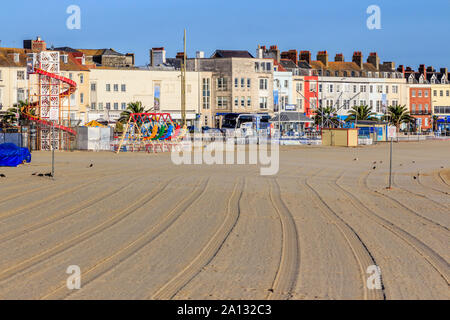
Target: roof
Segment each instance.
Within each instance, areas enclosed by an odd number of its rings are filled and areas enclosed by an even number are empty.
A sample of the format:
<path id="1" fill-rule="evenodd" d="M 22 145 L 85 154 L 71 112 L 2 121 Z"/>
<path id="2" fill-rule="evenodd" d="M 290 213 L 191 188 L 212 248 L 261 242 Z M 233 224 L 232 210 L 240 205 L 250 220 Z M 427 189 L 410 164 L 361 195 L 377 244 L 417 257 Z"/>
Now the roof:
<path id="1" fill-rule="evenodd" d="M 287 71 L 282 65 L 281 63 L 278 63 L 276 59 L 273 59 L 274 63 L 274 65 L 278 67 L 278 71 L 280 72 L 284 72 Z"/>
<path id="2" fill-rule="evenodd" d="M 248 51 L 242 50 L 216 50 L 211 57 L 212 58 L 254 58 Z"/>
<path id="3" fill-rule="evenodd" d="M 329 61 L 328 63 L 328 67 L 324 67 L 326 66 L 320 61 L 311 61 L 311 64 L 312 68 L 320 70 L 333 71 L 366 71 L 377 72 L 378 70 L 372 64 L 368 63 L 363 63 L 363 65 L 362 69 L 354 62 L 341 62 Z"/>
<path id="4" fill-rule="evenodd" d="M 298 67 L 292 60 L 288 59 L 282 59 L 281 58 L 280 63 L 283 67 L 283 68 L 288 69 L 293 69 Z"/>
<path id="5" fill-rule="evenodd" d="M 311 119 L 304 114 L 299 112 L 292 111 L 290 112 L 280 112 L 281 120 L 281 122 L 313 122 Z M 277 113 L 271 120 L 271 122 L 275 122 L 279 121 L 279 116 Z"/>
<path id="6" fill-rule="evenodd" d="M 15 48 L 0 48 L 0 66 L 5 67 L 27 67 L 27 53 L 31 53 L 32 51 L 27 49 Z M 74 58 L 68 53 L 68 63 L 63 63 L 61 59 L 60 64 L 60 69 L 63 71 L 89 71 L 89 68 L 81 64 Z M 19 63 L 15 63 L 13 55 L 15 53 L 19 53 Z M 63 50 L 61 53 L 65 53 Z"/>

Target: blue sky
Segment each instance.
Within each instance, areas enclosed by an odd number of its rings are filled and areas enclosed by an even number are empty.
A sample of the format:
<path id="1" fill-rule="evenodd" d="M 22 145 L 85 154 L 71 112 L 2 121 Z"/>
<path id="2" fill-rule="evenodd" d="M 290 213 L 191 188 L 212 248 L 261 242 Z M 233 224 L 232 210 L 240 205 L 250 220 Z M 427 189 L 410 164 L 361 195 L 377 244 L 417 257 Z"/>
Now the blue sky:
<path id="1" fill-rule="evenodd" d="M 68 0 L 45 0 L 37 1 L 15 0 L 0 3 L 0 33 L 1 47 L 22 47 L 22 39 L 30 39 L 40 35 L 50 45 L 80 48 L 113 48 L 121 52 L 135 52 L 138 65 L 148 63 L 148 48 L 164 46 L 169 57 L 175 56 L 177 51 L 182 51 L 183 27 L 188 31 L 188 56 L 193 56 L 197 50 L 203 50 L 208 57 L 215 49 L 248 49 L 253 55 L 258 44 L 270 46 L 275 43 L 281 49 L 311 50 L 314 58 L 318 50 L 328 50 L 331 60 L 336 53 L 344 53 L 345 60 L 350 60 L 354 50 L 362 51 L 365 59 L 371 51 L 377 51 L 382 61 L 395 61 L 397 66 L 401 64 L 412 66 L 415 70 L 422 63 L 438 68 L 444 66 L 450 67 L 450 0 L 370 0 L 310 1 L 229 0 L 225 1 L 203 0 L 127 0 Z M 69 16 L 66 12 L 67 7 L 74 4 L 81 8 L 81 30 L 70 30 L 66 28 L 66 21 Z M 366 21 L 369 16 L 366 12 L 367 7 L 374 4 L 381 8 L 381 30 L 369 30 L 366 26 Z"/>

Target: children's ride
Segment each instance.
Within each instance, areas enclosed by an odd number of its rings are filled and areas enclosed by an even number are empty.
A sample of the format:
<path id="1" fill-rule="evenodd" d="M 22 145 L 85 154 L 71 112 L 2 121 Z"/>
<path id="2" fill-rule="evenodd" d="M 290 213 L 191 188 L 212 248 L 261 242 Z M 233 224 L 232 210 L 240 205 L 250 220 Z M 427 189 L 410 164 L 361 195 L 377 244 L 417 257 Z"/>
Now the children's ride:
<path id="1" fill-rule="evenodd" d="M 186 127 L 182 128 L 177 124 L 174 123 L 169 113 L 132 113 L 126 125 L 125 125 L 123 134 L 118 145 L 113 145 L 113 147 L 118 154 L 121 151 L 129 151 L 133 152 L 142 151 L 151 152 L 166 151 L 170 151 L 174 148 L 178 147 L 181 140 L 186 134 Z"/>
<path id="2" fill-rule="evenodd" d="M 59 52 L 53 51 L 45 51 L 38 53 L 32 53 L 28 54 L 27 63 L 27 73 L 29 81 L 28 100 L 28 104 L 22 108 L 21 114 L 36 125 L 37 131 L 36 142 L 36 148 L 42 150 L 50 150 L 52 145 L 54 149 L 70 149 L 70 142 L 76 134 L 74 130 L 64 124 L 70 125 L 70 97 L 76 90 L 76 83 L 70 79 L 60 76 L 60 57 Z"/>

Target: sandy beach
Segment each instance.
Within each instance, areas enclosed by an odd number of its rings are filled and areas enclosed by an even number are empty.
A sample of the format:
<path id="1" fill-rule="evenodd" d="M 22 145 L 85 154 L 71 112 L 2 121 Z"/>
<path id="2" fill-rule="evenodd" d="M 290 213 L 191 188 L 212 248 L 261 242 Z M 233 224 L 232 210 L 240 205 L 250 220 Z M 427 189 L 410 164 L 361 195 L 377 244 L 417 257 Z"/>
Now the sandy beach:
<path id="1" fill-rule="evenodd" d="M 279 173 L 273 176 L 261 176 L 257 165 L 173 165 L 169 154 L 90 152 L 56 153 L 55 179 L 31 174 L 50 172 L 51 153 L 33 152 L 31 163 L 15 168 L 0 168 L 5 177 L 0 179 L 0 299 L 449 299 L 450 261 L 450 141 L 394 143 L 393 188 L 388 190 L 389 144 L 352 148 L 309 146 L 281 146 Z M 67 268 L 73 264 L 81 268 L 81 290 L 67 289 Z M 369 288 L 367 268 L 373 265 L 380 267 L 382 289 Z"/>

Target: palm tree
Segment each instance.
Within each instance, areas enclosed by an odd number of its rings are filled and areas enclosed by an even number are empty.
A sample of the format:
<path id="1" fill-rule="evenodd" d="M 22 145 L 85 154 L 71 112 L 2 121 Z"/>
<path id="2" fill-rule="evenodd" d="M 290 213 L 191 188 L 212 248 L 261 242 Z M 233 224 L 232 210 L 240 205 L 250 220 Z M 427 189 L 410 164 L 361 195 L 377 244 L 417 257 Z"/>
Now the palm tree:
<path id="1" fill-rule="evenodd" d="M 138 102 L 132 102 L 128 103 L 127 108 L 127 109 L 122 112 L 119 119 L 118 118 L 118 122 L 124 123 L 128 122 L 129 119 L 131 114 L 134 113 L 143 113 L 148 111 L 149 110 L 145 110 L 145 108 L 140 101 L 136 101 Z"/>
<path id="2" fill-rule="evenodd" d="M 433 115 L 432 120 L 433 127 L 432 127 L 433 132 L 436 132 L 438 128 L 438 121 L 439 117 L 437 115 Z"/>
<path id="3" fill-rule="evenodd" d="M 376 118 L 376 113 L 372 112 L 370 107 L 366 105 L 361 105 L 359 106 L 353 106 L 348 113 L 350 115 L 346 118 L 346 122 L 350 121 L 354 121 L 356 119 L 357 121 L 362 120 L 370 120 L 374 121 L 379 119 Z"/>
<path id="4" fill-rule="evenodd" d="M 385 120 L 388 120 L 390 124 L 396 126 L 398 134 L 400 127 L 402 123 L 408 123 L 415 122 L 415 119 L 410 115 L 408 110 L 406 106 L 400 106 L 396 105 L 398 106 L 389 106 L 388 109 L 386 117 L 385 115 Z"/>
<path id="5" fill-rule="evenodd" d="M 336 115 L 337 115 L 337 111 L 335 108 L 331 107 L 325 107 L 319 106 L 315 111 L 315 115 L 313 116 L 314 124 L 322 126 L 327 127 L 338 127 L 339 125 L 339 121 Z"/>

